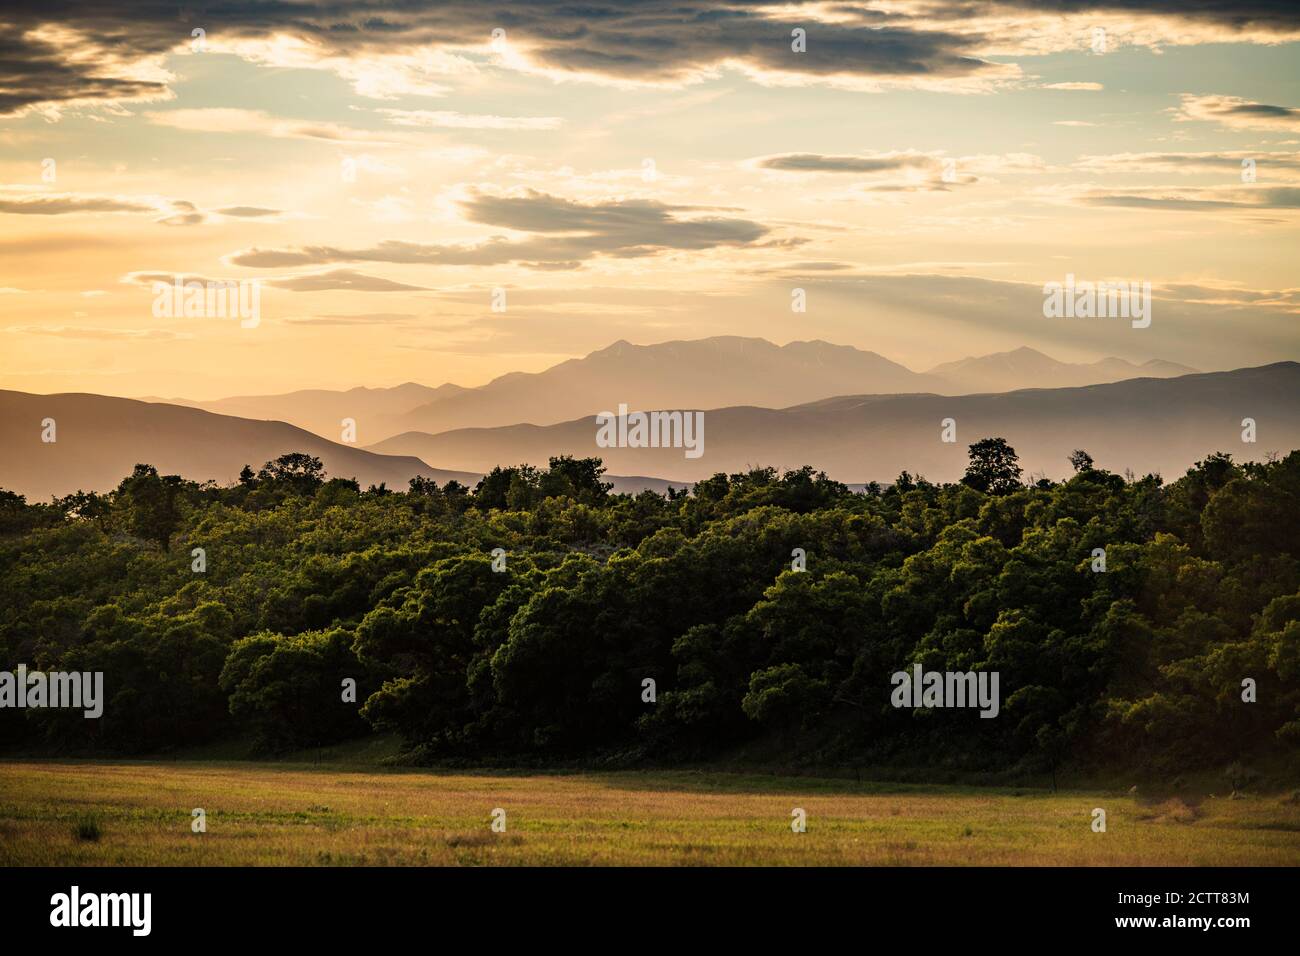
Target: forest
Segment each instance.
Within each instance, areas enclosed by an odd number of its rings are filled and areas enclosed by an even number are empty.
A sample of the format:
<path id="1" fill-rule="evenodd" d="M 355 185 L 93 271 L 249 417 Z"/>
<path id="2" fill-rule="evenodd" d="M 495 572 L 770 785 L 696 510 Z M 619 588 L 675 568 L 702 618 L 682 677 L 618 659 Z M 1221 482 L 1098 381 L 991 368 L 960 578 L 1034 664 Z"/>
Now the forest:
<path id="1" fill-rule="evenodd" d="M 721 760 L 817 767 L 888 766 L 967 771 L 1146 768 L 1163 774 L 1295 755 L 1300 738 L 1300 454 L 1240 464 L 1220 452 L 1173 480 L 1107 473 L 1077 450 L 1068 480 L 1026 480 L 1008 443 L 992 437 L 972 445 L 965 478 L 942 486 L 903 472 L 892 485 L 856 491 L 809 468 L 718 474 L 687 491 L 612 495 L 600 459 L 552 458 L 548 467 L 497 467 L 474 488 L 417 478 L 403 491 L 325 475 L 318 459 L 289 453 L 223 488 L 138 466 L 109 494 L 81 492 L 40 504 L 0 490 L 0 667 L 104 673 L 103 716 L 91 720 L 72 710 L 0 709 L 0 744 L 7 752 L 46 755 L 161 754 L 214 741 L 242 739 L 269 754 L 383 733 L 398 737 L 411 763 L 619 766 L 670 766 Z M 1002 702 L 995 720 L 971 710 L 891 706 L 891 675 L 918 665 L 928 671 L 997 672 Z"/>

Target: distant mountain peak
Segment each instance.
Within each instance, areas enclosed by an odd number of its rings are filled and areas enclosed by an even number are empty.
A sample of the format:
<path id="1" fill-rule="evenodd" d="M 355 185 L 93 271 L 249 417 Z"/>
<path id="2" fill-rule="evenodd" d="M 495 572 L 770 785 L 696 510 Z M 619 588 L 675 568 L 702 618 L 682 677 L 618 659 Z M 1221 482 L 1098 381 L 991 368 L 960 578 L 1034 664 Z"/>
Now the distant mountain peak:
<path id="1" fill-rule="evenodd" d="M 1022 388 L 1051 388 L 1101 384 L 1141 377 L 1173 377 L 1194 373 L 1195 369 L 1154 358 L 1139 366 L 1131 361 L 1111 356 L 1089 363 L 1066 363 L 1025 345 L 1016 349 L 944 363 L 931 368 L 928 373 L 944 380 L 953 388 L 971 393 L 1007 391 Z"/>

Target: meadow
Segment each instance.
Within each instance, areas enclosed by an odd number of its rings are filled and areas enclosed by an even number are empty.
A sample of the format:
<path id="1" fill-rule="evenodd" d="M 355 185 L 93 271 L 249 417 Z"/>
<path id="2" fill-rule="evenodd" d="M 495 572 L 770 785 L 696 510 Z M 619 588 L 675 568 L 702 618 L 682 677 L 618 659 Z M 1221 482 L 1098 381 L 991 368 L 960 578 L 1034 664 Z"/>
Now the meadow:
<path id="1" fill-rule="evenodd" d="M 896 784 L 694 771 L 581 773 L 451 772 L 323 764 L 216 761 L 0 761 L 0 866 L 459 865 L 1140 865 L 1275 866 L 1300 864 L 1300 803 L 1294 796 L 1255 794 L 1145 798 L 1119 790 L 1051 790 Z M 806 833 L 791 831 L 792 809 L 807 811 Z M 207 832 L 191 832 L 192 810 L 205 810 Z M 1092 811 L 1106 809 L 1106 833 L 1092 831 Z M 494 809 L 506 810 L 506 832 L 492 832 Z"/>

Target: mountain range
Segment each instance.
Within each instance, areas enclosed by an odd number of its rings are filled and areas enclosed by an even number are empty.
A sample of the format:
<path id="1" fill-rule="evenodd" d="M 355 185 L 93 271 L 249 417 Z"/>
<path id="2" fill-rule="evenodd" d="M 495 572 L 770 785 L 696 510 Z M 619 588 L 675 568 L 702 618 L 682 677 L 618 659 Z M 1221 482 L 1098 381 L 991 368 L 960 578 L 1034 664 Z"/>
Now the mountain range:
<path id="1" fill-rule="evenodd" d="M 950 362 L 920 374 L 873 352 L 819 341 L 792 342 L 780 347 L 764 339 L 725 336 L 638 346 L 623 341 L 537 373 L 509 373 L 473 389 L 446 383 L 436 388 L 410 383 L 390 388 L 355 388 L 343 391 L 313 389 L 277 395 L 245 396 L 206 401 L 164 398 L 144 399 L 191 406 L 238 417 L 286 421 L 321 435 L 338 437 L 344 417 L 356 421 L 357 440 L 365 446 L 407 431 L 436 433 L 456 428 L 558 423 L 626 404 L 631 408 L 716 408 L 740 405 L 781 408 L 839 395 L 926 392 L 951 395 L 1022 388 L 1088 385 L 1138 377 L 1172 377 L 1196 370 L 1157 360 L 1140 366 L 1115 357 L 1084 365 L 1063 363 L 1029 348 Z"/>
<path id="2" fill-rule="evenodd" d="M 470 485 L 495 465 L 538 464 L 557 454 L 603 457 L 617 491 L 656 490 L 762 464 L 788 468 L 809 464 L 848 484 L 892 481 L 903 469 L 936 481 L 956 480 L 964 471 L 969 444 L 983 437 L 1003 436 L 1015 447 L 1028 474 L 1066 475 L 1066 455 L 1082 446 L 1106 469 L 1176 475 L 1209 452 L 1227 451 L 1244 460 L 1300 447 L 1300 365 L 1294 362 L 1204 374 L 1162 361 L 1137 365 L 1118 359 L 1073 366 L 1027 348 L 945 364 L 919 374 L 872 352 L 820 342 L 795 342 L 781 347 L 759 339 L 723 337 L 640 347 L 621 342 L 539 373 L 505 375 L 477 389 L 453 385 L 306 391 L 200 402 L 138 400 L 86 394 L 37 395 L 0 390 L 0 486 L 39 499 L 80 490 L 109 491 L 140 462 L 196 480 L 233 481 L 245 463 L 255 467 L 286 452 L 301 451 L 320 457 L 330 475 L 401 489 L 415 474 Z M 635 410 L 704 410 L 704 454 L 688 459 L 681 448 L 603 448 L 596 445 L 596 413 L 623 405 Z M 1242 419 L 1255 419 L 1259 442 L 1242 444 Z M 357 443 L 340 441 L 345 417 L 357 420 Z M 56 420 L 57 442 L 42 442 L 42 420 Z M 1004 381 L 1046 382 L 1053 386 L 998 390 Z M 954 442 L 940 440 L 945 419 L 955 420 Z"/>
<path id="3" fill-rule="evenodd" d="M 904 469 L 936 481 L 956 481 L 965 471 L 968 445 L 984 437 L 1004 437 L 1017 451 L 1027 475 L 1040 472 L 1054 478 L 1068 472 L 1067 457 L 1074 448 L 1086 448 L 1102 468 L 1175 476 L 1205 455 L 1224 450 L 1243 460 L 1300 448 L 1300 362 L 1283 362 L 1257 368 L 1187 375 L 1171 379 L 1141 378 L 1099 385 L 952 396 L 926 394 L 841 396 L 781 409 L 740 406 L 704 411 L 704 454 L 692 460 L 679 448 L 601 448 L 596 445 L 597 425 L 593 416 L 549 426 L 520 425 L 452 430 L 437 434 L 410 432 L 374 444 L 372 451 L 416 457 L 459 468 L 479 470 L 503 462 L 545 463 L 545 456 L 562 453 L 601 456 L 612 471 L 653 474 L 686 482 L 759 464 L 788 468 L 809 464 L 844 482 L 891 481 Z M 1242 442 L 1243 418 L 1255 419 L 1258 439 L 1254 445 Z M 955 441 L 940 440 L 945 418 L 955 422 Z"/>
<path id="4" fill-rule="evenodd" d="M 1163 360 L 1151 360 L 1139 365 L 1112 356 L 1093 363 L 1075 364 L 1061 362 L 1031 348 L 1023 347 L 1016 350 L 969 358 L 936 366 L 925 374 L 943 381 L 944 387 L 935 390 L 942 394 L 968 394 L 978 392 L 997 392 L 1028 388 L 1053 388 L 1101 384 L 1141 377 L 1167 378 L 1194 373 L 1196 369 Z"/>

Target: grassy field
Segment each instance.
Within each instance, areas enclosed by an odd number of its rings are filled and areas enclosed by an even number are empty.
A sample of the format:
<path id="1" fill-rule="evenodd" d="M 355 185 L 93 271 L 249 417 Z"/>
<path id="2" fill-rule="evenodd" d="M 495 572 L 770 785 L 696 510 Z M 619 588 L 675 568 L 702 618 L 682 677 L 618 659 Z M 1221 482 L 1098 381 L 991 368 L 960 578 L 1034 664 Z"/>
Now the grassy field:
<path id="1" fill-rule="evenodd" d="M 922 865 L 1300 865 L 1300 803 L 1277 795 L 1144 801 L 1120 792 L 1016 790 L 856 783 L 833 780 L 687 772 L 560 774 L 461 773 L 242 762 L 122 762 L 0 761 L 0 865 Z M 1107 833 L 1094 833 L 1090 827 L 1095 806 L 1107 811 Z M 191 810 L 206 810 L 207 833 L 191 833 Z M 506 811 L 506 833 L 491 832 L 491 813 L 498 807 Z M 807 832 L 791 832 L 791 810 L 807 811 Z"/>

